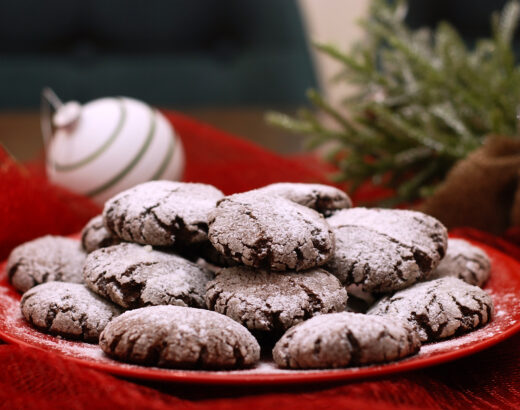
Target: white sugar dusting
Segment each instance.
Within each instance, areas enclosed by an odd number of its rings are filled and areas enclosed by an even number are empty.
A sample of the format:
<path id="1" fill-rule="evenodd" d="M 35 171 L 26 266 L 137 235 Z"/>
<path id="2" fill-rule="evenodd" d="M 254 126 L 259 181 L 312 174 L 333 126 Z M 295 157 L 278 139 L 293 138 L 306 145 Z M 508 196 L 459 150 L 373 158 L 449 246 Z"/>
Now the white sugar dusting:
<path id="1" fill-rule="evenodd" d="M 60 282 L 47 282 L 34 287 L 25 292 L 22 298 L 21 304 L 23 315 L 33 324 L 38 327 L 48 328 L 54 331 L 69 335 L 76 335 L 86 341 L 92 341 L 97 340 L 102 330 L 111 319 L 121 313 L 120 308 L 92 292 L 83 284 Z M 54 316 L 50 324 L 48 323 L 49 313 L 54 312 Z"/>
<path id="2" fill-rule="evenodd" d="M 93 359 L 102 358 L 103 353 L 99 347 L 95 344 L 80 342 L 69 341 L 62 338 L 44 334 L 34 329 L 26 322 L 21 313 L 18 298 L 14 295 L 5 287 L 0 287 L 1 291 L 0 296 L 0 315 L 5 319 L 0 325 L 0 336 L 5 335 L 7 340 L 13 340 L 18 341 L 22 344 L 29 345 L 76 358 Z"/>
<path id="3" fill-rule="evenodd" d="M 222 254 L 229 254 L 236 260 L 248 266 L 257 266 L 262 262 L 269 262 L 270 269 L 279 271 L 307 269 L 322 265 L 330 258 L 334 248 L 334 236 L 323 216 L 311 209 L 278 196 L 270 196 L 260 191 L 250 191 L 246 193 L 232 195 L 223 199 L 216 208 L 209 213 L 209 229 L 208 236 L 214 247 Z"/>
<path id="4" fill-rule="evenodd" d="M 429 280 L 450 276 L 456 277 L 472 285 L 481 286 L 489 279 L 491 268 L 491 262 L 485 251 L 478 247 L 470 244 L 468 241 L 462 239 L 448 238 L 448 247 L 445 255 L 438 266 L 429 276 Z"/>
<path id="5" fill-rule="evenodd" d="M 263 194 L 278 195 L 304 206 L 319 210 L 321 206 L 325 205 L 323 211 L 331 211 L 339 209 L 352 207 L 352 202 L 349 196 L 343 191 L 331 186 L 319 184 L 297 183 L 274 183 L 255 190 L 255 192 L 260 192 Z M 322 201 L 325 203 L 320 203 Z"/>
<path id="6" fill-rule="evenodd" d="M 416 211 L 392 209 L 381 209 L 356 207 L 356 208 L 341 210 L 326 220 L 334 228 L 340 228 L 346 226 L 352 226 L 369 229 L 398 241 L 400 245 L 413 249 L 418 249 L 429 255 L 435 255 L 440 258 L 438 247 L 441 246 L 446 250 L 447 242 L 447 232 L 445 227 L 438 221 L 432 217 Z"/>
<path id="7" fill-rule="evenodd" d="M 0 318 L 0 337 L 6 340 L 42 349 L 63 356 L 79 360 L 85 364 L 93 366 L 104 365 L 107 370 L 116 373 L 123 370 L 130 373 L 136 377 L 143 377 L 146 372 L 152 372 L 163 380 L 168 379 L 168 375 L 174 380 L 200 375 L 200 379 L 204 381 L 204 376 L 216 376 L 225 381 L 227 375 L 236 375 L 259 376 L 259 380 L 272 375 L 282 375 L 293 376 L 302 374 L 319 374 L 325 372 L 331 373 L 352 374 L 369 369 L 377 372 L 388 366 L 393 366 L 397 369 L 400 365 L 437 357 L 441 359 L 444 355 L 456 352 L 470 354 L 466 349 L 479 347 L 483 348 L 497 342 L 496 338 L 508 331 L 510 336 L 517 329 L 520 318 L 520 296 L 513 293 L 490 290 L 494 301 L 495 313 L 492 322 L 474 332 L 440 342 L 424 345 L 418 354 L 404 360 L 386 365 L 379 365 L 356 368 L 316 370 L 294 370 L 278 369 L 271 360 L 263 360 L 253 368 L 244 370 L 228 371 L 196 371 L 152 368 L 148 368 L 117 362 L 107 357 L 97 345 L 81 342 L 71 341 L 43 334 L 31 327 L 22 317 L 19 305 L 20 296 L 13 292 L 5 280 L 5 274 L 0 274 Z"/>

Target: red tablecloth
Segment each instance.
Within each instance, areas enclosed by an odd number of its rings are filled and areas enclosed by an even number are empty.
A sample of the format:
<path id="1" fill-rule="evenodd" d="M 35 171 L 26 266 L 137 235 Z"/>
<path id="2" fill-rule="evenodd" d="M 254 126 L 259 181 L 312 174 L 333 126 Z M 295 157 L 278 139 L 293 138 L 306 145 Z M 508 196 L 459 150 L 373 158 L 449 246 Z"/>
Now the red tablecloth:
<path id="1" fill-rule="evenodd" d="M 224 387 L 144 382 L 125 380 L 94 370 L 87 369 L 69 361 L 33 349 L 4 344 L 0 345 L 0 408 L 56 409 L 138 408 L 161 409 L 174 407 L 179 408 L 321 408 L 389 409 L 398 408 L 494 408 L 499 409 L 520 408 L 520 334 L 485 351 L 454 362 L 418 371 L 372 380 L 336 384 L 275 387 Z M 311 157 L 284 158 L 176 113 L 168 112 L 168 116 L 181 136 L 186 150 L 187 162 L 185 180 L 210 183 L 229 193 L 242 191 L 279 181 L 324 181 L 327 168 Z M 4 258 L 16 244 L 47 233 L 66 234 L 78 231 L 89 218 L 99 212 L 99 208 L 85 199 L 49 185 L 37 167 L 23 167 L 15 163 L 4 153 L 0 152 L 0 257 Z M 460 229 L 457 234 L 474 238 L 496 247 L 520 259 L 520 248 L 511 242 L 477 231 Z M 368 187 L 362 194 L 364 198 L 379 194 Z"/>

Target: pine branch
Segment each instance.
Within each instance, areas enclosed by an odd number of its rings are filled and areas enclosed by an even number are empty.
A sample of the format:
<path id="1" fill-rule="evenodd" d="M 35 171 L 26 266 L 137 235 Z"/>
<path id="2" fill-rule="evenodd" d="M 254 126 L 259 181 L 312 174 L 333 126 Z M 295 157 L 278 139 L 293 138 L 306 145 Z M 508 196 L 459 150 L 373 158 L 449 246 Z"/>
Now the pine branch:
<path id="1" fill-rule="evenodd" d="M 432 194 L 454 163 L 481 145 L 487 134 L 500 134 L 518 137 L 520 125 L 517 115 L 520 105 L 520 67 L 515 64 L 512 41 L 520 16 L 520 2 L 511 0 L 491 21 L 492 37 L 476 41 L 475 49 L 468 49 L 458 32 L 450 24 L 442 22 L 432 31 L 424 29 L 412 30 L 405 23 L 407 1 L 399 0 L 393 5 L 385 0 L 372 0 L 369 18 L 361 23 L 366 35 L 363 42 L 355 44 L 348 54 L 329 44 L 313 44 L 319 51 L 339 62 L 342 68 L 333 80 L 358 85 L 358 91 L 344 100 L 341 109 L 334 107 L 316 91 L 310 91 L 307 96 L 317 111 L 334 120 L 338 127 L 331 129 L 313 112 L 303 109 L 297 118 L 269 112 L 267 119 L 273 124 L 307 136 L 309 148 L 335 142 L 325 158 L 338 168 L 338 173 L 332 177 L 338 181 L 347 181 L 354 190 L 367 180 L 395 189 L 395 196 L 385 201 L 386 206 L 412 200 Z"/>

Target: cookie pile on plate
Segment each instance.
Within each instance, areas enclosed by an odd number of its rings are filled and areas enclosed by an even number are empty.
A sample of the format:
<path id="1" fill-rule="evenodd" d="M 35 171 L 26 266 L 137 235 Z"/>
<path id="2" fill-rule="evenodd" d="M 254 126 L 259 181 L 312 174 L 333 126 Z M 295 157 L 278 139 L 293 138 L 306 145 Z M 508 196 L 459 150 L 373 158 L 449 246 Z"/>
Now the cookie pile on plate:
<path id="1" fill-rule="evenodd" d="M 13 286 L 23 293 L 21 305 L 23 315 L 34 327 L 49 333 L 99 344 L 106 354 L 121 361 L 162 367 L 216 369 L 231 369 L 255 366 L 261 351 L 272 351 L 274 362 L 285 369 L 330 368 L 386 362 L 415 354 L 423 343 L 435 341 L 475 329 L 492 319 L 493 305 L 490 295 L 480 288 L 490 276 L 490 260 L 483 251 L 462 240 L 448 239 L 445 227 L 435 219 L 417 211 L 353 208 L 349 197 L 341 190 L 326 185 L 281 183 L 227 197 L 210 185 L 164 181 L 140 184 L 108 200 L 101 215 L 87 223 L 80 242 L 67 238 L 48 236 L 21 245 L 12 252 L 7 263 L 8 276 Z"/>

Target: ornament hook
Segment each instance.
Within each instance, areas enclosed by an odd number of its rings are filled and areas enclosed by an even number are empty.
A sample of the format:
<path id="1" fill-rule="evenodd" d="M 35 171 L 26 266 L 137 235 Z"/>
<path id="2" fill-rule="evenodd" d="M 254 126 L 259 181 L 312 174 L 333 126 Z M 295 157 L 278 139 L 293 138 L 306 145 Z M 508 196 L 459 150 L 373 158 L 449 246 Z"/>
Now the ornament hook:
<path id="1" fill-rule="evenodd" d="M 63 104 L 62 102 L 55 93 L 50 87 L 45 87 L 41 93 L 41 115 L 40 120 L 43 139 L 45 149 L 47 149 L 53 134 L 52 123 L 52 112 L 58 110 Z"/>

